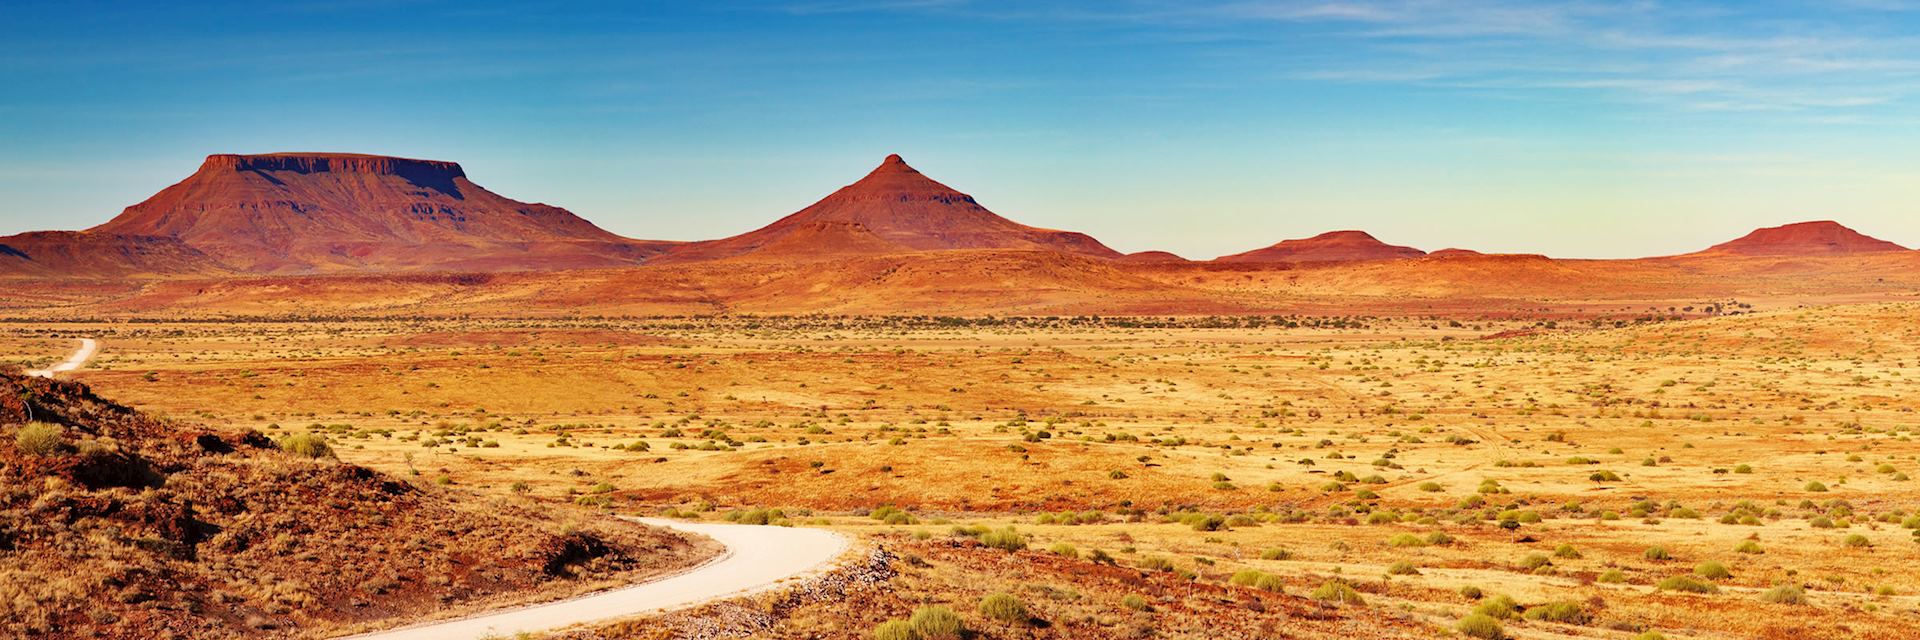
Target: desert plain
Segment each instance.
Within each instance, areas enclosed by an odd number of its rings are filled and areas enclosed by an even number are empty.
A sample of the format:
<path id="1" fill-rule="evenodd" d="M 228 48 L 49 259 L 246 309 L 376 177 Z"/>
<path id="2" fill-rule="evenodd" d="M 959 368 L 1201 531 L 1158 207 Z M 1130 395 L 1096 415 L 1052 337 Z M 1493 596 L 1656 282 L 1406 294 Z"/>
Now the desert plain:
<path id="1" fill-rule="evenodd" d="M 1503 636 L 1521 638 L 1722 638 L 1909 637 L 1920 622 L 1920 583 L 1910 569 L 1920 542 L 1920 447 L 1913 444 L 1920 336 L 1914 304 L 1894 302 L 1602 319 L 1419 316 L 1059 317 L 817 316 L 10 322 L 0 326 L 0 350 L 32 369 L 63 359 L 80 336 L 101 341 L 101 354 L 70 378 L 151 415 L 223 430 L 324 436 L 341 462 L 367 466 L 428 491 L 578 512 L 832 528 L 894 556 L 884 579 L 825 603 L 757 596 L 570 633 L 568 637 L 676 637 L 733 623 L 748 635 L 855 638 L 930 605 L 951 608 L 978 637 L 1449 637 L 1490 618 Z M 995 592 L 1016 598 L 1024 613 L 994 618 L 979 603 Z"/>

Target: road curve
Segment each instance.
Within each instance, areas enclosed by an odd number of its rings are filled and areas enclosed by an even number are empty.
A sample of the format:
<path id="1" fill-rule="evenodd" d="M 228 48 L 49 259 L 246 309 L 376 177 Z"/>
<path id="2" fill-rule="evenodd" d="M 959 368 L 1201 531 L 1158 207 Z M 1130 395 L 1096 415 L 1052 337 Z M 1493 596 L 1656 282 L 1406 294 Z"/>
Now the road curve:
<path id="1" fill-rule="evenodd" d="M 684 573 L 641 584 L 550 603 L 512 608 L 458 619 L 354 636 L 352 640 L 460 640 L 490 637 L 511 637 L 514 633 L 548 631 L 579 624 L 597 622 L 674 609 L 767 589 L 788 579 L 824 569 L 850 547 L 848 537 L 832 531 L 806 528 L 703 523 L 649 518 L 627 518 L 638 522 L 707 536 L 727 547 L 721 556 Z"/>
<path id="2" fill-rule="evenodd" d="M 51 379 L 56 373 L 77 370 L 96 354 L 98 347 L 98 342 L 90 338 L 80 338 L 81 347 L 66 360 L 47 369 L 33 370 L 28 370 L 26 375 Z"/>

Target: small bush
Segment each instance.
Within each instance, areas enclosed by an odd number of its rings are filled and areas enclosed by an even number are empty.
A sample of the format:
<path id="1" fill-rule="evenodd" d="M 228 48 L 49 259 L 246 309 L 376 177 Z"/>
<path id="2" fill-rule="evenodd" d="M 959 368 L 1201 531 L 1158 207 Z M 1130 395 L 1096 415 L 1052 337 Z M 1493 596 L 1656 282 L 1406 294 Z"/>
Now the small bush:
<path id="1" fill-rule="evenodd" d="M 1239 571 L 1232 575 L 1229 581 L 1230 584 L 1250 587 L 1257 583 L 1260 577 L 1266 575 L 1265 573 L 1257 570 L 1248 569 Z"/>
<path id="2" fill-rule="evenodd" d="M 1260 557 L 1264 560 L 1289 560 L 1292 556 L 1291 552 L 1283 548 L 1265 548 Z"/>
<path id="3" fill-rule="evenodd" d="M 1516 601 L 1508 595 L 1498 595 L 1483 601 L 1474 607 L 1473 613 L 1503 620 L 1511 618 L 1517 611 L 1519 607 Z"/>
<path id="4" fill-rule="evenodd" d="M 1624 572 L 1617 569 L 1611 569 L 1604 572 L 1597 577 L 1596 581 L 1602 583 L 1613 584 L 1624 583 L 1626 579 Z"/>
<path id="5" fill-rule="evenodd" d="M 1316 600 L 1343 604 L 1364 605 L 1365 601 L 1358 591 L 1348 584 L 1338 580 L 1328 580 L 1311 592 L 1310 597 Z"/>
<path id="6" fill-rule="evenodd" d="M 15 437 L 16 446 L 19 451 L 26 454 L 40 456 L 50 455 L 58 452 L 64 444 L 64 428 L 58 425 L 41 422 L 32 422 L 21 427 Z"/>
<path id="7" fill-rule="evenodd" d="M 901 620 L 890 620 L 875 627 L 872 633 L 873 640 L 920 640 L 909 623 Z"/>
<path id="8" fill-rule="evenodd" d="M 1391 547 L 1401 548 L 1410 547 L 1421 547 L 1426 545 L 1426 542 L 1418 536 L 1410 533 L 1400 533 L 1388 539 L 1387 544 Z"/>
<path id="9" fill-rule="evenodd" d="M 1142 596 L 1135 594 L 1131 594 L 1124 597 L 1121 602 L 1122 606 L 1137 611 L 1148 611 L 1151 607 Z"/>
<path id="10" fill-rule="evenodd" d="M 324 436 L 309 433 L 307 434 L 290 434 L 279 439 L 276 444 L 284 451 L 300 457 L 316 459 L 325 458 L 333 458 L 335 454 Z"/>
<path id="11" fill-rule="evenodd" d="M 1026 537 L 1010 526 L 999 529 L 990 531 L 980 535 L 980 542 L 986 546 L 1010 552 L 1022 551 L 1028 547 Z"/>
<path id="12" fill-rule="evenodd" d="M 1475 613 L 1465 617 L 1456 624 L 1455 629 L 1462 635 L 1483 640 L 1503 640 L 1507 637 L 1500 622 L 1492 617 L 1483 614 Z"/>
<path id="13" fill-rule="evenodd" d="M 1049 551 L 1054 554 L 1072 558 L 1078 558 L 1080 554 L 1075 546 L 1069 543 L 1063 542 L 1054 544 L 1050 547 Z"/>
<path id="14" fill-rule="evenodd" d="M 1717 593 L 1718 589 L 1712 584 L 1703 582 L 1687 576 L 1674 576 L 1661 581 L 1656 585 L 1657 589 L 1665 591 L 1675 591 L 1706 594 Z"/>
<path id="15" fill-rule="evenodd" d="M 1643 553 L 1643 557 L 1647 560 L 1652 561 L 1664 561 L 1671 560 L 1672 557 L 1663 547 L 1657 546 L 1647 548 Z"/>
<path id="16" fill-rule="evenodd" d="M 1871 547 L 1871 542 L 1868 538 L 1861 534 L 1855 534 L 1850 534 L 1843 540 L 1843 544 L 1848 547 L 1859 548 Z"/>
<path id="17" fill-rule="evenodd" d="M 1746 554 L 1761 554 L 1765 552 L 1758 543 L 1752 540 L 1744 541 L 1734 549 L 1736 552 Z"/>
<path id="18" fill-rule="evenodd" d="M 1576 548 L 1569 544 L 1561 544 L 1555 550 L 1554 557 L 1566 559 L 1578 559 L 1583 556 Z"/>
<path id="19" fill-rule="evenodd" d="M 1008 623 L 1025 623 L 1030 619 L 1030 615 L 1025 604 L 1016 597 L 1006 593 L 994 593 L 983 598 L 979 605 L 979 610 L 982 615 L 988 618 Z"/>
<path id="20" fill-rule="evenodd" d="M 1723 563 L 1716 561 L 1707 561 L 1699 564 L 1695 570 L 1695 574 L 1701 577 L 1714 580 L 1726 579 L 1732 577 L 1730 572 Z"/>
<path id="21" fill-rule="evenodd" d="M 1562 601 L 1544 604 L 1528 608 L 1522 615 L 1524 619 L 1529 620 L 1544 621 L 1578 625 L 1586 624 L 1590 620 L 1589 616 L 1578 603 Z"/>
<path id="22" fill-rule="evenodd" d="M 1799 605 L 1807 605 L 1806 593 L 1804 588 L 1798 585 L 1790 584 L 1784 584 L 1772 588 L 1762 594 L 1761 599 L 1766 602 L 1778 604 Z"/>
<path id="23" fill-rule="evenodd" d="M 1537 570 L 1552 565 L 1551 560 L 1545 555 L 1536 553 L 1527 555 L 1520 560 L 1519 566 L 1529 570 Z"/>
<path id="24" fill-rule="evenodd" d="M 1277 575 L 1269 574 L 1263 574 L 1253 585 L 1254 588 L 1273 593 L 1283 593 L 1285 586 L 1284 579 Z"/>
<path id="25" fill-rule="evenodd" d="M 1405 561 L 1399 561 L 1391 565 L 1387 570 L 1388 575 L 1420 575 L 1419 571 L 1412 563 Z"/>
<path id="26" fill-rule="evenodd" d="M 912 631 L 922 640 L 959 640 L 966 632 L 966 628 L 961 618 L 949 608 L 942 606 L 926 606 L 916 610 L 908 621 Z"/>

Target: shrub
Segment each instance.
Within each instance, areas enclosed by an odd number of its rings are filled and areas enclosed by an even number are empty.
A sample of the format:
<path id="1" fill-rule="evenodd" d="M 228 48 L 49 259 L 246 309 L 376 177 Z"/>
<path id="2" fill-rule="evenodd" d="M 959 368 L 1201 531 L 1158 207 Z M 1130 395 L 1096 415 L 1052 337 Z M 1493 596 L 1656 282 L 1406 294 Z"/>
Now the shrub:
<path id="1" fill-rule="evenodd" d="M 873 640 L 920 640 L 909 623 L 901 620 L 890 620 L 879 625 L 872 631 Z"/>
<path id="2" fill-rule="evenodd" d="M 1020 551 L 1027 548 L 1026 537 L 1010 526 L 990 531 L 979 536 L 981 543 L 986 546 L 1011 552 Z"/>
<path id="3" fill-rule="evenodd" d="M 1596 581 L 1602 583 L 1613 584 L 1624 583 L 1626 579 L 1624 572 L 1617 569 L 1611 569 L 1604 572 L 1597 577 Z"/>
<path id="4" fill-rule="evenodd" d="M 1174 570 L 1175 566 L 1171 560 L 1164 557 L 1155 556 L 1142 559 L 1139 567 L 1149 571 L 1162 572 L 1170 572 Z"/>
<path id="5" fill-rule="evenodd" d="M 308 433 L 306 434 L 290 434 L 279 439 L 276 444 L 283 450 L 297 456 L 314 459 L 334 457 L 334 453 L 324 436 Z"/>
<path id="6" fill-rule="evenodd" d="M 1799 605 L 1807 604 L 1806 594 L 1804 588 L 1798 585 L 1790 584 L 1783 584 L 1772 588 L 1762 594 L 1761 599 L 1766 602 L 1778 604 Z"/>
<path id="7" fill-rule="evenodd" d="M 1714 580 L 1725 579 L 1732 577 L 1730 571 L 1726 568 L 1724 564 L 1717 561 L 1707 561 L 1699 564 L 1695 570 L 1695 574 L 1701 577 Z"/>
<path id="8" fill-rule="evenodd" d="M 1420 575 L 1419 571 L 1412 563 L 1405 561 L 1399 561 L 1391 565 L 1387 570 L 1388 575 Z"/>
<path id="9" fill-rule="evenodd" d="M 1825 492 L 1829 490 L 1825 484 L 1817 481 L 1810 481 L 1802 488 L 1807 492 Z"/>
<path id="10" fill-rule="evenodd" d="M 1737 552 L 1747 554 L 1760 554 L 1765 552 L 1758 543 L 1752 540 L 1744 541 L 1734 549 Z"/>
<path id="11" fill-rule="evenodd" d="M 1459 589 L 1462 596 L 1471 600 L 1477 600 L 1483 597 L 1484 593 L 1478 586 L 1468 585 Z"/>
<path id="12" fill-rule="evenodd" d="M 922 640 L 959 640 L 966 632 L 966 628 L 961 618 L 949 608 L 942 606 L 927 606 L 916 609 L 908 621 L 913 632 Z"/>
<path id="13" fill-rule="evenodd" d="M 1519 608 L 1517 602 L 1508 595 L 1498 595 L 1483 601 L 1474 607 L 1473 613 L 1503 620 L 1511 618 Z"/>
<path id="14" fill-rule="evenodd" d="M 1647 560 L 1652 561 L 1662 561 L 1671 560 L 1672 556 L 1662 547 L 1658 546 L 1648 547 L 1643 553 L 1643 557 Z"/>
<path id="15" fill-rule="evenodd" d="M 1668 638 L 1662 634 L 1656 631 L 1647 631 L 1635 636 L 1633 640 L 1668 640 Z"/>
<path id="16" fill-rule="evenodd" d="M 1311 592 L 1310 597 L 1316 600 L 1345 604 L 1364 605 L 1366 600 L 1350 585 L 1340 580 L 1328 580 Z"/>
<path id="17" fill-rule="evenodd" d="M 1523 619 L 1579 625 L 1585 624 L 1591 619 L 1578 603 L 1564 601 L 1544 604 L 1528 608 L 1522 615 Z"/>
<path id="18" fill-rule="evenodd" d="M 1054 554 L 1072 558 L 1079 558 L 1079 553 L 1076 547 L 1069 543 L 1061 542 L 1055 544 L 1050 547 L 1049 551 Z"/>
<path id="19" fill-rule="evenodd" d="M 1487 640 L 1502 640 L 1506 638 L 1503 627 L 1499 621 L 1486 615 L 1475 613 L 1465 617 L 1458 622 L 1455 627 L 1458 632 L 1465 636 Z"/>
<path id="20" fill-rule="evenodd" d="M 1248 569 L 1239 571 L 1232 575 L 1229 580 L 1229 583 L 1234 585 L 1251 587 L 1257 583 L 1258 579 L 1267 574 L 1257 570 Z"/>
<path id="21" fill-rule="evenodd" d="M 15 437 L 16 447 L 22 453 L 39 456 L 51 455 L 59 451 L 64 444 L 64 428 L 58 425 L 41 422 L 31 422 L 20 428 Z"/>
<path id="22" fill-rule="evenodd" d="M 1387 544 L 1392 547 L 1420 547 L 1425 546 L 1426 542 L 1416 535 L 1409 533 L 1400 533 L 1388 539 Z"/>
<path id="23" fill-rule="evenodd" d="M 1275 593 L 1280 593 L 1284 592 L 1285 583 L 1283 578 L 1277 575 L 1269 574 L 1263 574 L 1253 585 L 1254 588 L 1264 591 Z"/>
<path id="24" fill-rule="evenodd" d="M 987 618 L 1009 623 L 1024 623 L 1029 620 L 1030 615 L 1025 604 L 1017 598 L 1007 593 L 993 593 L 982 599 L 979 605 L 979 612 Z"/>
<path id="25" fill-rule="evenodd" d="M 1870 547 L 1871 543 L 1869 539 L 1863 535 L 1855 533 L 1849 535 L 1843 540 L 1843 544 L 1848 547 L 1861 548 Z"/>
<path id="26" fill-rule="evenodd" d="M 1291 552 L 1283 548 L 1276 547 L 1265 549 L 1260 556 L 1262 560 L 1289 560 L 1292 556 Z"/>
<path id="27" fill-rule="evenodd" d="M 1150 610 L 1150 606 L 1142 596 L 1135 594 L 1131 594 L 1124 597 L 1121 602 L 1122 606 L 1137 611 L 1146 611 Z"/>
<path id="28" fill-rule="evenodd" d="M 1530 570 L 1537 570 L 1552 565 L 1551 561 L 1546 555 L 1535 553 L 1526 556 L 1520 560 L 1519 565 L 1523 568 Z"/>
<path id="29" fill-rule="evenodd" d="M 1656 585 L 1657 589 L 1665 591 L 1676 591 L 1707 594 L 1717 593 L 1718 589 L 1714 585 L 1697 580 L 1687 576 L 1674 576 L 1661 581 Z"/>
<path id="30" fill-rule="evenodd" d="M 1554 551 L 1554 557 L 1566 559 L 1578 559 L 1583 556 L 1576 548 L 1569 544 L 1561 544 Z"/>

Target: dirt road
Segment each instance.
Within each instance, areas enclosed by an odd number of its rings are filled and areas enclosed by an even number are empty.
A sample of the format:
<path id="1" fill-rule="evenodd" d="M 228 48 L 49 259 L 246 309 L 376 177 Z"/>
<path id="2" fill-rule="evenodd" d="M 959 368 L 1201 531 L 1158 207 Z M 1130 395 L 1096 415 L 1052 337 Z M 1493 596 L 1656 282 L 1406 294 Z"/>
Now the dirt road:
<path id="1" fill-rule="evenodd" d="M 727 547 L 721 556 L 684 573 L 641 584 L 562 601 L 498 611 L 466 618 L 356 636 L 355 640 L 459 640 L 489 637 L 509 637 L 518 632 L 536 632 L 684 607 L 769 588 L 791 578 L 824 569 L 847 549 L 850 541 L 841 534 L 819 529 L 703 523 L 649 518 L 629 518 L 638 522 L 711 537 Z"/>
<path id="2" fill-rule="evenodd" d="M 33 370 L 26 371 L 27 375 L 46 378 L 52 378 L 56 373 L 72 371 L 78 369 L 94 356 L 98 348 L 98 342 L 90 338 L 80 338 L 81 347 L 65 361 L 47 369 Z"/>

